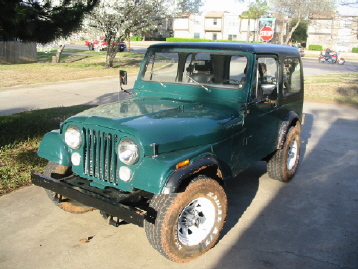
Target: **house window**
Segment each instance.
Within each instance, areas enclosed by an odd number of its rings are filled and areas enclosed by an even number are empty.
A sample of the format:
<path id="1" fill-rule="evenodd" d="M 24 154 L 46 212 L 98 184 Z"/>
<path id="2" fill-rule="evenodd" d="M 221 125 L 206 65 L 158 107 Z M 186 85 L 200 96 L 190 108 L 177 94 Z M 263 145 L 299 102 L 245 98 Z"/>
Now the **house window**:
<path id="1" fill-rule="evenodd" d="M 199 40 L 200 36 L 200 33 L 194 33 L 194 38 L 198 38 Z"/>
<path id="2" fill-rule="evenodd" d="M 217 19 L 213 19 L 213 25 L 217 25 L 218 23 Z"/>
<path id="3" fill-rule="evenodd" d="M 228 36 L 228 40 L 233 41 L 233 40 L 237 40 L 237 35 L 233 35 L 229 34 Z"/>

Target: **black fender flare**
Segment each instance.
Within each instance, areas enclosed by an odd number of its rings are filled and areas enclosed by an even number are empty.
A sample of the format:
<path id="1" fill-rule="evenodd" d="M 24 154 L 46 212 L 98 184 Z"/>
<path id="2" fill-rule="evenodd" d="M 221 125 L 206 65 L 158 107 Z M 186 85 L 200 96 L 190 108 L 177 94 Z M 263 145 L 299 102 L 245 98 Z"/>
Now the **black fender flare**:
<path id="1" fill-rule="evenodd" d="M 212 155 L 206 155 L 199 158 L 191 163 L 187 166 L 181 168 L 173 172 L 169 177 L 161 193 L 164 194 L 168 194 L 177 192 L 179 188 L 186 179 L 192 176 L 197 174 L 201 171 L 210 168 L 216 168 L 216 178 L 221 185 L 222 181 L 222 175 L 219 164 L 218 160 Z"/>
<path id="2" fill-rule="evenodd" d="M 287 114 L 286 114 L 284 118 L 280 127 L 279 134 L 278 138 L 277 149 L 281 149 L 282 148 L 287 136 L 288 131 L 290 127 L 296 125 L 296 121 L 297 122 L 301 121 L 299 117 L 295 112 L 291 111 Z"/>

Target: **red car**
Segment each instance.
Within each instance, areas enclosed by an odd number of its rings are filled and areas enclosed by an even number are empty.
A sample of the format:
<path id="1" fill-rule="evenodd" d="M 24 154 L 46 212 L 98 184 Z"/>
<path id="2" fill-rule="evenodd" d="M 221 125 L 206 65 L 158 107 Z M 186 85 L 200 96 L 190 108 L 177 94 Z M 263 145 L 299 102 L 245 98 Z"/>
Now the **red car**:
<path id="1" fill-rule="evenodd" d="M 107 41 L 105 40 L 96 40 L 92 41 L 85 41 L 85 45 L 88 46 L 89 50 L 95 50 L 97 48 L 99 50 L 106 50 L 107 48 Z M 118 49 L 118 51 L 123 52 L 126 48 L 126 43 L 122 41 L 119 46 Z M 114 41 L 115 44 L 118 41 Z"/>

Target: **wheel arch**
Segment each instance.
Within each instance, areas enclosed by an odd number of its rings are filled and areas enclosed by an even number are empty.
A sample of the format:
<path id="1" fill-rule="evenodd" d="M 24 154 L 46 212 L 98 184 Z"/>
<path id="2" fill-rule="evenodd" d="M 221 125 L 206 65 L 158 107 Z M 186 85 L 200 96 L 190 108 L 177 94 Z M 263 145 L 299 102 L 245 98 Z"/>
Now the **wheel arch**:
<path id="1" fill-rule="evenodd" d="M 191 181 L 199 175 L 204 175 L 209 177 L 217 181 L 221 185 L 223 185 L 223 176 L 218 160 L 212 155 L 206 155 L 197 159 L 187 166 L 177 170 L 172 173 L 168 179 L 161 193 L 163 194 L 167 194 L 184 191 Z"/>
<path id="2" fill-rule="evenodd" d="M 300 119 L 298 115 L 295 112 L 291 111 L 284 117 L 284 118 L 280 127 L 279 133 L 277 146 L 276 147 L 277 149 L 281 149 L 283 146 L 287 136 L 289 128 L 293 126 L 296 126 L 298 121 L 300 124 Z"/>

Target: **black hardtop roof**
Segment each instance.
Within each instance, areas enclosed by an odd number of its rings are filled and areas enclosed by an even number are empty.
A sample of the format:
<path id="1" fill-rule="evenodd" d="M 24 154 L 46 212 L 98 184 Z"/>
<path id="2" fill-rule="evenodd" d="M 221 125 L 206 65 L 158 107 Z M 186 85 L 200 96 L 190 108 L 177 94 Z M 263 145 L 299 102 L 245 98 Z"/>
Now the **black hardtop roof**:
<path id="1" fill-rule="evenodd" d="M 297 49 L 287 45 L 281 45 L 261 43 L 252 43 L 230 42 L 177 42 L 173 43 L 159 43 L 151 45 L 149 48 L 158 49 L 170 49 L 177 48 L 194 49 L 217 50 L 224 50 L 237 51 L 257 53 L 269 53 L 289 55 L 299 56 L 299 53 Z"/>

